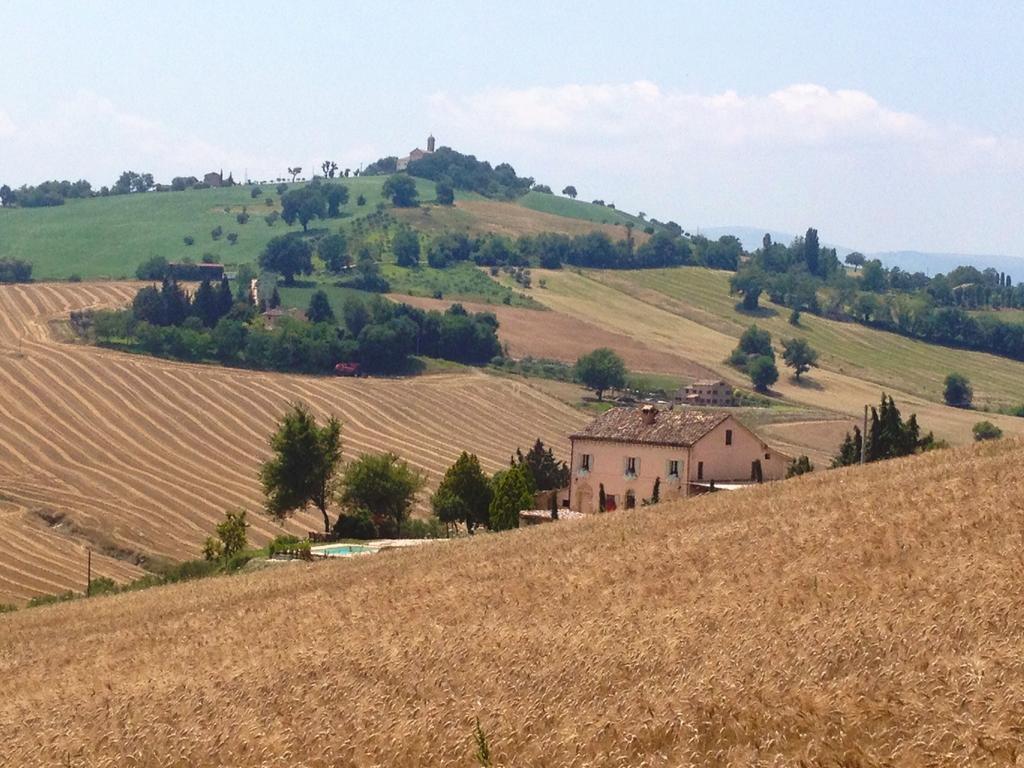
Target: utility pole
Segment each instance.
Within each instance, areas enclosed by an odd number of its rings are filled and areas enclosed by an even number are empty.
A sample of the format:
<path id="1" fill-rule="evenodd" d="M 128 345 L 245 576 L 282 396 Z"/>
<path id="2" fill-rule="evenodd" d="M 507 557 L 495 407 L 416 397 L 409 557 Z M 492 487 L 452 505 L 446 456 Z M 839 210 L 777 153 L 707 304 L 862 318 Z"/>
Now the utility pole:
<path id="1" fill-rule="evenodd" d="M 862 465 L 866 463 L 866 457 L 867 439 L 868 435 L 867 431 L 868 417 L 868 410 L 869 406 L 865 404 L 864 408 L 863 425 L 861 437 L 862 437 L 862 442 L 860 462 Z"/>
<path id="2" fill-rule="evenodd" d="M 91 548 L 87 548 L 87 585 L 86 596 L 88 597 L 91 593 L 91 555 L 92 553 Z"/>

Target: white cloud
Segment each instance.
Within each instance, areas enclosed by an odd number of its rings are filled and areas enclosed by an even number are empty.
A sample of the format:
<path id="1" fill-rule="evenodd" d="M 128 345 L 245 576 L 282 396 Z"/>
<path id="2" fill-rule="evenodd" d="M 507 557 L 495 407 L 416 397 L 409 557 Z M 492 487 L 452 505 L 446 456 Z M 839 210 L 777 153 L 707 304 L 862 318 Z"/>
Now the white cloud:
<path id="1" fill-rule="evenodd" d="M 575 84 L 517 89 L 491 89 L 464 96 L 441 92 L 429 97 L 433 123 L 442 142 L 494 159 L 508 159 L 553 185 L 573 183 L 587 196 L 601 197 L 691 226 L 748 223 L 800 231 L 812 224 L 831 229 L 829 239 L 864 247 L 979 248 L 1021 251 L 1014 232 L 988 212 L 1006 207 L 1000 201 L 1020 198 L 1024 142 L 1018 137 L 987 135 L 893 108 L 862 91 L 799 82 L 766 94 L 744 94 L 729 90 L 711 95 L 667 89 L 648 81 L 616 84 Z"/>
<path id="2" fill-rule="evenodd" d="M 67 100 L 56 104 L 46 113 L 8 133 L 9 139 L 0 143 L 0 165 L 13 181 L 34 183 L 46 178 L 88 177 L 96 187 L 111 183 L 124 169 L 153 172 L 158 180 L 165 181 L 176 175 L 199 175 L 212 169 L 231 170 L 239 180 L 247 167 L 254 178 L 265 169 L 285 167 L 286 163 L 273 153 L 223 146 L 146 116 L 135 113 L 94 92 L 80 91 Z M 0 111 L 0 136 L 4 136 L 5 125 L 13 126 Z M 244 147 L 245 136 L 239 134 L 237 146 Z"/>
<path id="3" fill-rule="evenodd" d="M 0 138 L 7 138 L 15 135 L 17 129 L 15 124 L 8 114 L 0 110 Z"/>

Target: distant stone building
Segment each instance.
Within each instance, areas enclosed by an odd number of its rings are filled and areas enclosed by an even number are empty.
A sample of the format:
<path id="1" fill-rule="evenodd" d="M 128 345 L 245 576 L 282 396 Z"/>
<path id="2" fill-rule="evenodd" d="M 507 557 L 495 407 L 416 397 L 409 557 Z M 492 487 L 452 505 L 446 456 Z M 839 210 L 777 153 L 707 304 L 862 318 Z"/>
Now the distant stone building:
<path id="1" fill-rule="evenodd" d="M 205 174 L 203 178 L 203 182 L 211 187 L 220 187 L 223 183 L 223 178 L 222 171 L 218 172 L 210 172 Z"/>
<path id="2" fill-rule="evenodd" d="M 427 141 L 427 149 L 425 150 L 418 148 L 414 149 L 406 156 L 398 159 L 396 165 L 396 171 L 406 171 L 410 163 L 421 159 L 427 155 L 432 154 L 435 150 L 436 141 L 434 135 L 429 135 Z"/>
<path id="3" fill-rule="evenodd" d="M 705 380 L 698 380 L 687 386 L 677 395 L 677 401 L 690 405 L 724 407 L 736 406 L 736 400 L 733 387 L 725 381 L 720 379 L 707 379 Z"/>

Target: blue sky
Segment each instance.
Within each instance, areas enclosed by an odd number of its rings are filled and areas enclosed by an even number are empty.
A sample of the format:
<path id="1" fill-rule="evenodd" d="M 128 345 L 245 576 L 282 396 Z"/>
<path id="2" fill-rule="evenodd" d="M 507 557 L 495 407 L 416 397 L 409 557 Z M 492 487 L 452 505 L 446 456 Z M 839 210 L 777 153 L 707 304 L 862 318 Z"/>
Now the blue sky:
<path id="1" fill-rule="evenodd" d="M 825 240 L 870 250 L 910 248 L 1024 255 L 1018 231 L 1024 187 L 1024 3 L 749 3 L 382 2 L 377 4 L 249 2 L 200 3 L 8 2 L 0 5 L 0 184 L 69 176 L 109 184 L 124 168 L 153 171 L 160 180 L 221 167 L 256 177 L 280 176 L 287 164 L 309 167 L 327 157 L 352 168 L 384 154 L 403 154 L 434 132 L 440 142 L 496 162 L 504 160 L 557 189 L 572 182 L 586 199 L 600 198 L 693 228 L 743 223 L 794 232 L 816 225 Z"/>

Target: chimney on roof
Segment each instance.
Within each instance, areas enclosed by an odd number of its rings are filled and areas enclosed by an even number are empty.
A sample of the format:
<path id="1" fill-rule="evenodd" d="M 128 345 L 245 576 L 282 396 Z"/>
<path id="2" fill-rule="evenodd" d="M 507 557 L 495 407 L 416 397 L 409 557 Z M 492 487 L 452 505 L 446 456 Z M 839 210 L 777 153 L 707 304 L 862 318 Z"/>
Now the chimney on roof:
<path id="1" fill-rule="evenodd" d="M 653 425 L 657 419 L 658 410 L 656 406 L 649 404 L 643 406 L 641 409 L 641 414 L 644 424 L 649 425 Z"/>

